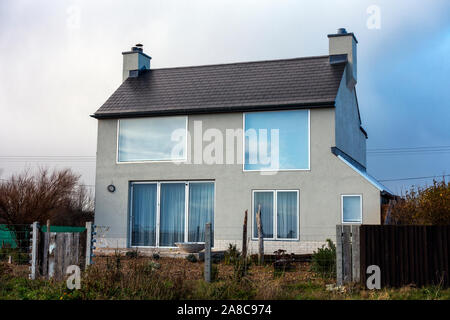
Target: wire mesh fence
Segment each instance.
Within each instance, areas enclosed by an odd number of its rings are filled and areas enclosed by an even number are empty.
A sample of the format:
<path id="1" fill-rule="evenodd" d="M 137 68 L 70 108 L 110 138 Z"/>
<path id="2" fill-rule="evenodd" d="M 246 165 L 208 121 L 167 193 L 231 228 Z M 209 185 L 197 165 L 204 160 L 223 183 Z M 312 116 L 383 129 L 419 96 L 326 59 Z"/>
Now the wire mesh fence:
<path id="1" fill-rule="evenodd" d="M 7 262 L 13 264 L 22 265 L 26 265 L 30 264 L 31 242 L 31 233 L 32 229 L 31 225 L 27 224 L 4 224 L 0 226 L 0 261 Z"/>
<path id="2" fill-rule="evenodd" d="M 264 265 L 273 267 L 275 273 L 282 273 L 306 268 L 319 276 L 327 278 L 336 278 L 336 249 L 334 241 L 335 235 L 331 233 L 327 236 L 311 233 L 306 235 L 300 235 L 299 239 L 294 241 L 284 241 L 264 240 Z M 92 262 L 104 255 L 116 254 L 118 252 L 123 255 L 130 257 L 136 255 L 127 253 L 132 251 L 141 257 L 152 257 L 156 254 L 165 257 L 178 257 L 185 258 L 189 255 L 175 246 L 171 247 L 143 246 L 133 246 L 127 236 L 122 233 L 118 233 L 109 226 L 92 226 L 92 234 L 90 255 Z M 0 261 L 9 263 L 13 265 L 31 266 L 32 226 L 23 224 L 21 225 L 0 225 Z M 225 240 L 215 239 L 215 246 L 212 251 L 212 256 L 215 263 L 224 263 L 242 256 L 242 241 L 236 240 Z M 247 260 L 253 265 L 259 265 L 258 252 L 258 242 L 249 235 L 247 241 Z M 83 248 L 80 252 L 81 260 L 88 259 Z M 36 271 L 39 275 L 42 271 L 38 267 Z M 83 234 L 83 243 L 87 240 Z M 79 264 L 84 266 L 84 261 Z M 40 242 L 44 240 L 41 236 Z M 40 255 L 37 260 L 41 260 Z M 325 239 L 333 239 L 328 241 Z"/>
<path id="3" fill-rule="evenodd" d="M 273 267 L 274 273 L 281 274 L 292 271 L 307 270 L 319 277 L 330 279 L 336 278 L 336 234 L 329 231 L 324 232 L 318 228 L 311 228 L 308 232 L 300 233 L 298 239 L 288 240 L 264 239 L 264 265 Z M 119 255 L 133 257 L 151 258 L 157 256 L 172 258 L 182 258 L 193 259 L 192 255 L 178 248 L 176 244 L 172 246 L 136 245 L 128 233 L 121 233 L 109 226 L 95 226 L 95 256 L 94 261 L 110 255 Z M 225 240 L 215 238 L 212 250 L 212 259 L 217 263 L 227 263 L 231 260 L 242 264 L 242 240 Z M 248 264 L 258 265 L 258 240 L 253 238 L 249 231 L 246 244 Z M 197 260 L 202 261 L 203 251 L 195 254 Z M 220 226 L 221 230 L 228 229 L 235 232 L 236 228 Z M 148 230 L 153 235 L 156 239 L 155 230 Z"/>

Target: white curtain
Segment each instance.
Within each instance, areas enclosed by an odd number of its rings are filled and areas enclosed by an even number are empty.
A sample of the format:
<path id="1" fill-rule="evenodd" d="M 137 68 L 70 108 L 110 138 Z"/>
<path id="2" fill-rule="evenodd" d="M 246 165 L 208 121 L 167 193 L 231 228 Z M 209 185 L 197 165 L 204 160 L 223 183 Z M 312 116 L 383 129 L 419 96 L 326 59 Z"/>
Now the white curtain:
<path id="1" fill-rule="evenodd" d="M 254 212 L 253 216 L 254 224 L 254 238 L 258 238 L 258 232 L 256 218 L 256 214 L 258 210 L 259 205 L 261 205 L 261 216 L 263 236 L 265 238 L 273 238 L 274 234 L 273 233 L 273 210 L 274 204 L 273 202 L 274 192 L 270 191 L 259 191 L 254 193 Z"/>
<path id="2" fill-rule="evenodd" d="M 174 247 L 176 242 L 184 242 L 185 211 L 185 183 L 162 183 L 160 189 L 160 246 L 167 246 Z"/>
<path id="3" fill-rule="evenodd" d="M 157 193 L 157 184 L 132 184 L 132 234 L 131 245 L 136 246 L 156 246 L 156 235 Z"/>
<path id="4" fill-rule="evenodd" d="M 188 242 L 205 242 L 205 236 L 204 231 L 206 222 L 210 222 L 214 227 L 214 183 L 210 182 L 191 182 L 189 185 L 189 207 Z M 211 239 L 214 239 L 213 234 Z"/>
<path id="5" fill-rule="evenodd" d="M 297 210 L 298 206 L 297 199 L 297 192 L 287 191 L 278 191 L 277 194 L 277 238 L 293 239 L 297 238 L 297 227 L 298 223 L 297 218 Z"/>

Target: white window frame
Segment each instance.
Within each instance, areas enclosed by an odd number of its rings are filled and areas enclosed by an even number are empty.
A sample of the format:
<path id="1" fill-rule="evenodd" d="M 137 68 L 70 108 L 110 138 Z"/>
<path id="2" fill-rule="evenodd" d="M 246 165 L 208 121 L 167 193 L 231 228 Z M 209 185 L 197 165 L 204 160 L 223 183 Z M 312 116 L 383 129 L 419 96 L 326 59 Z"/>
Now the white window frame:
<path id="1" fill-rule="evenodd" d="M 363 198 L 362 194 L 342 194 L 341 197 L 341 223 L 344 224 L 362 224 L 363 220 Z M 360 221 L 358 222 L 348 222 L 344 221 L 344 214 L 343 209 L 344 201 L 344 197 L 359 197 L 360 199 Z"/>
<path id="2" fill-rule="evenodd" d="M 273 234 L 274 236 L 271 238 L 262 238 L 266 241 L 299 241 L 300 234 L 299 233 L 299 229 L 300 219 L 299 214 L 300 204 L 299 191 L 301 190 L 295 189 L 256 189 L 252 191 L 252 217 L 251 240 L 258 240 L 258 238 L 254 237 L 255 229 L 255 224 L 253 219 L 256 219 L 254 197 L 255 192 L 272 192 L 274 197 L 273 202 L 273 229 L 274 227 Z M 277 225 L 277 198 L 278 192 L 297 192 L 297 222 L 296 226 L 297 236 L 296 238 L 279 238 L 277 234 L 278 230 Z"/>
<path id="3" fill-rule="evenodd" d="M 310 113 L 311 113 L 310 109 L 287 109 L 283 110 L 279 110 L 261 111 L 254 111 L 257 112 L 280 112 L 284 111 L 303 110 L 308 110 L 308 168 L 298 169 L 257 169 L 245 170 L 245 152 L 246 148 L 245 141 L 246 134 L 245 125 L 245 120 L 246 114 L 251 113 L 255 112 L 244 112 L 242 117 L 243 129 L 243 135 L 242 140 L 243 138 L 242 147 L 243 145 L 242 151 L 243 155 L 242 156 L 242 168 L 243 172 L 263 172 L 294 171 L 311 171 L 311 134 Z"/>
<path id="4" fill-rule="evenodd" d="M 129 161 L 119 161 L 119 142 L 120 124 L 120 120 L 137 119 L 141 119 L 139 118 L 129 118 L 117 119 L 116 132 L 116 164 L 120 165 L 127 164 L 151 163 L 168 163 L 172 162 L 179 163 L 186 163 L 188 158 L 188 132 L 189 134 L 188 127 L 188 116 L 176 116 L 179 117 L 184 117 L 185 119 L 186 136 L 185 147 L 185 157 L 181 159 L 156 160 L 151 160 Z M 164 116 L 164 118 L 168 118 L 171 116 Z"/>
<path id="5" fill-rule="evenodd" d="M 212 229 L 213 231 L 216 219 L 216 185 L 215 180 L 178 180 L 176 181 L 130 181 L 129 184 L 131 190 L 129 193 L 129 212 L 128 216 L 129 222 L 129 232 L 128 239 L 130 248 L 166 248 L 171 249 L 178 248 L 175 246 L 159 246 L 160 238 L 160 206 L 161 184 L 176 183 L 185 183 L 185 215 L 184 238 L 184 242 L 188 242 L 189 204 L 189 185 L 192 183 L 213 183 L 214 189 L 214 206 L 213 211 L 214 222 L 212 225 Z M 133 191 L 132 184 L 157 184 L 157 203 L 156 226 L 156 231 L 155 246 L 136 246 L 132 245 L 132 222 L 133 214 L 132 210 L 133 206 L 132 202 L 133 200 Z M 196 242 L 199 243 L 205 243 L 203 242 Z"/>

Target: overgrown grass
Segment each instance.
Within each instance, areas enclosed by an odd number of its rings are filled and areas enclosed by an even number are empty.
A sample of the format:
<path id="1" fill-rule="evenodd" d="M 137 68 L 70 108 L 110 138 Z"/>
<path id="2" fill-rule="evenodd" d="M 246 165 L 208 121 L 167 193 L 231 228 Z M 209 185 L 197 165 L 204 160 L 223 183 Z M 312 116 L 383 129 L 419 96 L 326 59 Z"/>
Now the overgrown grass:
<path id="1" fill-rule="evenodd" d="M 234 266 L 223 263 L 217 264 L 218 273 L 215 282 L 207 283 L 202 280 L 203 263 L 192 263 L 184 259 L 161 258 L 157 261 L 149 258 L 127 258 L 117 255 L 109 258 L 98 258 L 95 264 L 82 274 L 81 289 L 72 291 L 67 289 L 64 281 L 31 280 L 27 279 L 25 270 L 21 274 L 15 271 L 13 266 L 4 263 L 0 263 L 0 299 L 49 299 L 56 300 L 79 299 L 244 299 L 361 299 L 450 299 L 450 289 L 443 289 L 439 287 L 386 289 L 375 291 L 365 290 L 355 285 L 328 291 L 325 285 L 333 283 L 333 279 L 323 278 L 317 273 L 313 272 L 309 263 L 296 263 L 294 271 L 283 273 L 280 277 L 273 278 L 273 266 L 252 266 L 246 275 L 237 279 L 234 275 Z"/>

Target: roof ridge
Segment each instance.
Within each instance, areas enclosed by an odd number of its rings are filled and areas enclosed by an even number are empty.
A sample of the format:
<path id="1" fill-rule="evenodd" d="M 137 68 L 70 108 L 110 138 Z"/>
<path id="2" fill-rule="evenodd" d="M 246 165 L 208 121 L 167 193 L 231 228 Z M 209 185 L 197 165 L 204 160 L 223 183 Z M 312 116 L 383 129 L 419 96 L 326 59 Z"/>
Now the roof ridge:
<path id="1" fill-rule="evenodd" d="M 329 58 L 329 55 L 322 55 L 320 56 L 299 57 L 293 58 L 278 59 L 266 60 L 248 61 L 238 62 L 223 63 L 209 64 L 200 65 L 184 66 L 172 67 L 154 68 L 149 70 L 152 71 L 163 70 L 172 69 L 179 69 L 196 68 L 205 67 L 226 66 L 232 65 L 249 64 L 255 64 L 260 63 L 275 62 L 290 61 L 303 60 L 312 59 Z"/>

